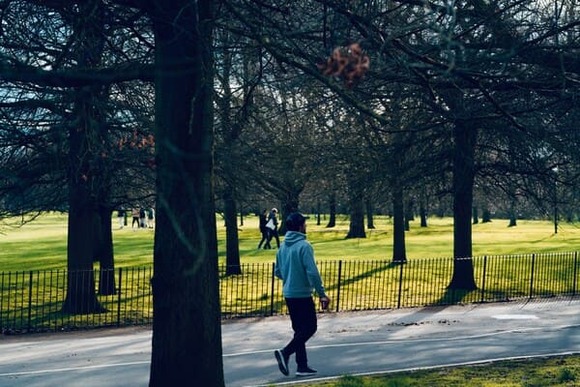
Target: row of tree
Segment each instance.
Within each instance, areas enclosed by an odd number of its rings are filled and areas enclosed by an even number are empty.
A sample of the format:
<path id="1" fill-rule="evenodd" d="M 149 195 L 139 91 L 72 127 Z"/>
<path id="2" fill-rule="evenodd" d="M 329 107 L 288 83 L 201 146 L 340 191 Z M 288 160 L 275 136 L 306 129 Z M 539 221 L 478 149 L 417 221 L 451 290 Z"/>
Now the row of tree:
<path id="1" fill-rule="evenodd" d="M 3 214 L 34 214 L 47 209 L 63 209 L 69 213 L 68 254 L 68 289 L 63 313 L 89 313 L 101 311 L 95 292 L 93 262 L 98 259 L 102 269 L 114 268 L 110 215 L 114 209 L 154 203 L 156 210 L 153 289 L 155 313 L 150 385 L 177 384 L 184 380 L 205 385 L 223 385 L 214 203 L 218 202 L 227 226 L 227 262 L 232 274 L 238 273 L 237 214 L 252 206 L 257 211 L 267 203 L 278 202 L 283 216 L 301 207 L 328 207 L 332 217 L 342 201 L 352 219 L 348 237 L 365 237 L 364 217 L 381 208 L 394 216 L 394 261 L 405 262 L 405 223 L 414 211 L 424 216 L 438 202 L 450 200 L 454 222 L 454 257 L 471 257 L 471 229 L 474 208 L 487 208 L 502 202 L 510 213 L 575 205 L 578 177 L 580 49 L 580 4 L 576 1 L 505 0 L 447 1 L 403 0 L 344 1 L 176 0 L 7 0 L 0 3 L 0 169 L 0 206 Z M 476 288 L 470 259 L 456 259 L 450 288 L 470 290 Z M 114 285 L 100 293 L 115 292 Z"/>

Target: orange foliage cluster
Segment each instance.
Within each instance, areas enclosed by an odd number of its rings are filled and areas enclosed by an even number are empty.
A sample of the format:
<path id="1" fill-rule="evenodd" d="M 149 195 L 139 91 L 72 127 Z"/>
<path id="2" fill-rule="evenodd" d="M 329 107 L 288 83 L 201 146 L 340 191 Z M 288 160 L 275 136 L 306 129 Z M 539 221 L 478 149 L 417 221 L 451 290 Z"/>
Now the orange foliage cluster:
<path id="1" fill-rule="evenodd" d="M 370 59 L 358 43 L 353 43 L 347 46 L 335 48 L 326 62 L 318 66 L 324 75 L 337 77 L 343 80 L 347 87 L 351 87 L 366 74 L 369 68 L 370 63 Z"/>
<path id="2" fill-rule="evenodd" d="M 128 147 L 132 149 L 146 149 L 148 148 L 153 149 L 155 145 L 155 141 L 154 136 L 150 134 L 146 136 L 140 136 L 136 131 L 129 137 L 125 137 L 121 138 L 118 142 L 119 150 L 123 150 L 123 148 Z"/>
<path id="3" fill-rule="evenodd" d="M 121 138 L 118 142 L 118 147 L 120 151 L 126 148 L 137 150 L 144 150 L 150 153 L 154 153 L 155 144 L 155 140 L 154 135 L 150 134 L 146 136 L 139 135 L 135 130 L 132 135 Z M 145 160 L 145 164 L 148 168 L 155 169 L 155 157 L 150 157 Z"/>

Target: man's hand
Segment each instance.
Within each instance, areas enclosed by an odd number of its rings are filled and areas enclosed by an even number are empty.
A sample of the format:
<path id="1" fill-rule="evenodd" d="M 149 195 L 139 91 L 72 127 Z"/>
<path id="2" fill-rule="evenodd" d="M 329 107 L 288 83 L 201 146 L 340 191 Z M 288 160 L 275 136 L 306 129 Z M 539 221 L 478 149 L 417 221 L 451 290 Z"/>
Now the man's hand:
<path id="1" fill-rule="evenodd" d="M 326 296 L 324 297 L 320 297 L 319 299 L 322 311 L 323 310 L 327 310 L 331 300 L 330 299 L 330 298 Z"/>

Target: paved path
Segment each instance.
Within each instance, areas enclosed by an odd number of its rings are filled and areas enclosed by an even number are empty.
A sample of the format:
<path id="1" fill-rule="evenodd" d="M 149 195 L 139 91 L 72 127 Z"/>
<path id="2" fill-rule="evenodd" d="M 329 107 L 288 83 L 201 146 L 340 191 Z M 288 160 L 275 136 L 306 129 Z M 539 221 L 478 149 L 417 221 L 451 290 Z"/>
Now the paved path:
<path id="1" fill-rule="evenodd" d="M 348 374 L 368 374 L 420 368 L 483 362 L 499 359 L 580 352 L 580 301 L 559 300 L 524 303 L 491 304 L 351 313 L 328 313 L 319 316 L 319 331 L 308 345 L 310 365 L 319 370 L 316 380 Z M 148 386 L 151 331 L 141 328 L 44 335 L 31 335 L 15 337 L 0 337 L 0 386 L 48 386 L 73 387 L 108 386 L 113 387 Z M 285 377 L 278 371 L 272 350 L 284 345 L 292 334 L 288 317 L 280 316 L 268 318 L 226 322 L 222 328 L 226 386 L 233 387 L 282 385 L 307 380 L 293 376 L 295 365 L 291 363 L 291 376 Z"/>

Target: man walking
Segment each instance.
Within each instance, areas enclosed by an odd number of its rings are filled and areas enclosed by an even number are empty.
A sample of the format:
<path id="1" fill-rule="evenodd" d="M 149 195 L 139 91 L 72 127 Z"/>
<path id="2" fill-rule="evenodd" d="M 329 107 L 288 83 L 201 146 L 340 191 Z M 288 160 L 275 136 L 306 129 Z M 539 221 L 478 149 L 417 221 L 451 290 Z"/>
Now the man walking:
<path id="1" fill-rule="evenodd" d="M 285 375 L 289 374 L 288 360 L 294 353 L 297 366 L 296 376 L 307 376 L 315 374 L 317 371 L 309 367 L 305 344 L 313 336 L 317 329 L 317 320 L 315 306 L 312 295 L 314 289 L 325 308 L 330 300 L 327 296 L 317 267 L 315 262 L 313 249 L 311 245 L 306 239 L 306 216 L 295 212 L 288 216 L 285 223 L 287 230 L 284 241 L 276 254 L 275 275 L 283 281 L 283 293 L 289 312 L 294 333 L 293 339 L 282 349 L 275 351 L 275 355 L 280 371 Z"/>

